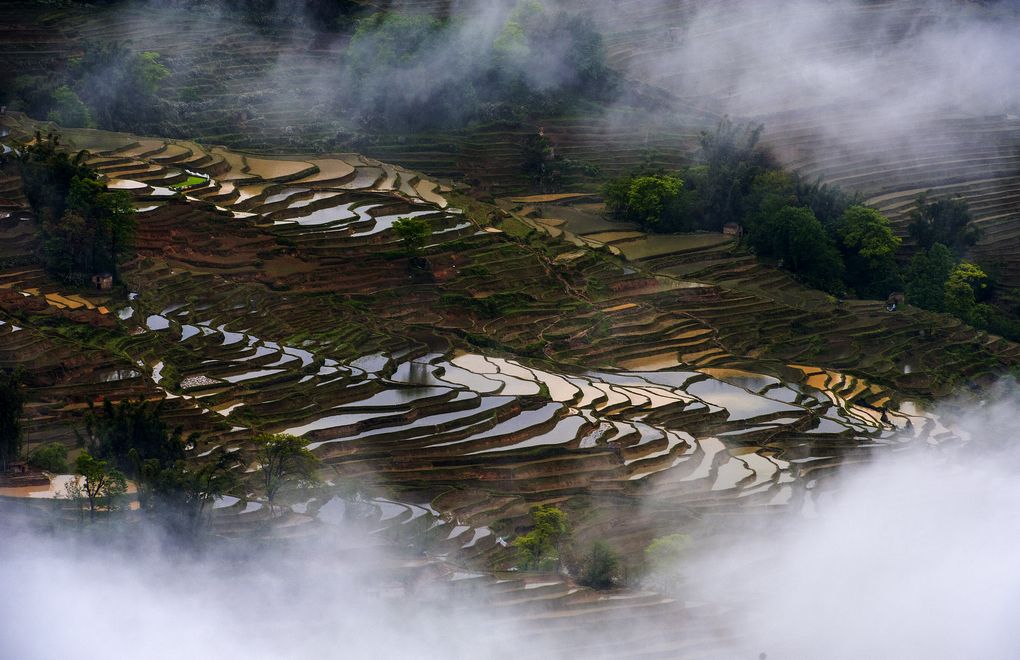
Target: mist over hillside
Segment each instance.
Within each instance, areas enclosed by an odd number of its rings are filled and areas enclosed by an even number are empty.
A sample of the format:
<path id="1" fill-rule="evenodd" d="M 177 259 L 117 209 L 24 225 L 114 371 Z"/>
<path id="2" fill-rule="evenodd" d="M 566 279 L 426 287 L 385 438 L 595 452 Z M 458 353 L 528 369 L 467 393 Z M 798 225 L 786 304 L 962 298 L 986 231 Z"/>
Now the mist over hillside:
<path id="1" fill-rule="evenodd" d="M 0 660 L 67 658 L 607 658 L 748 660 L 1020 658 L 1018 382 L 1020 363 L 1020 4 L 1003 0 L 380 0 L 111 0 L 104 2 L 12 2 L 0 23 L 0 585 Z"/>
<path id="2" fill-rule="evenodd" d="M 871 654 L 902 658 L 1013 658 L 1020 647 L 1020 635 L 1013 624 L 1020 609 L 1020 576 L 1015 568 L 1020 492 L 1014 475 L 1018 459 L 1013 440 L 1000 435 L 1017 411 L 1016 394 L 999 394 L 976 411 L 946 414 L 945 420 L 966 443 L 886 454 L 870 464 L 850 465 L 820 483 L 813 501 L 785 514 L 747 511 L 736 525 L 717 521 L 687 531 L 704 539 L 676 568 L 684 576 L 671 594 L 689 607 L 689 614 L 673 623 L 672 634 L 703 639 L 695 657 L 716 658 L 852 659 Z M 0 552 L 0 575 L 12 599 L 5 604 L 0 653 L 29 660 L 97 652 L 113 657 L 177 658 L 183 653 L 241 655 L 257 660 L 286 657 L 462 658 L 575 657 L 576 632 L 556 633 L 535 620 L 515 620 L 505 608 L 492 608 L 489 588 L 453 588 L 430 577 L 409 578 L 408 561 L 395 558 L 353 521 L 332 523 L 300 540 L 267 541 L 261 546 L 221 543 L 190 551 L 153 528 L 132 531 L 133 540 L 116 541 L 108 534 L 64 537 L 7 528 Z M 589 657 L 620 657 L 669 632 L 637 619 L 621 630 L 587 630 L 585 644 Z"/>

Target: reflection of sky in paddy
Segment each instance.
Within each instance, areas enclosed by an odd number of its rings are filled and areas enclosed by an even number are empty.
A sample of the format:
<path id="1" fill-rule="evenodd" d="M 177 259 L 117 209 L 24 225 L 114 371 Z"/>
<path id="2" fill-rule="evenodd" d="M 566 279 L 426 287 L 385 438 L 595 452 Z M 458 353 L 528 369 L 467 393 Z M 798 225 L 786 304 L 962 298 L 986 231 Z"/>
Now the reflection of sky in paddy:
<path id="1" fill-rule="evenodd" d="M 746 418 L 785 412 L 803 412 L 802 408 L 753 394 L 733 385 L 715 380 L 703 380 L 690 384 L 685 388 L 687 392 L 712 405 L 724 408 L 729 411 L 731 420 Z"/>

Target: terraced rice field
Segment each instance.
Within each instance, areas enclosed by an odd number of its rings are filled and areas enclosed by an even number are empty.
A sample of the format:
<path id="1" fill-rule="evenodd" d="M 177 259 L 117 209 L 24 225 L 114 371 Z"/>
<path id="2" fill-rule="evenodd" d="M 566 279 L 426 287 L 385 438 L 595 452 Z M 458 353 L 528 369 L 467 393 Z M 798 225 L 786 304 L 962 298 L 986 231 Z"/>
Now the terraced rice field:
<path id="1" fill-rule="evenodd" d="M 888 315 L 876 303 L 833 304 L 740 253 L 718 236 L 679 237 L 632 255 L 625 248 L 638 237 L 604 233 L 584 207 L 557 207 L 570 199 L 530 200 L 547 218 L 566 210 L 557 238 L 540 221 L 495 206 L 465 214 L 451 188 L 420 173 L 354 155 L 257 159 L 220 147 L 82 130 L 66 132 L 68 149 L 84 148 L 113 186 L 131 192 L 139 208 L 138 256 L 123 267 L 130 294 L 68 291 L 30 262 L 35 240 L 17 179 L 2 181 L 11 208 L 0 222 L 5 251 L 29 264 L 0 269 L 0 365 L 25 369 L 32 387 L 26 422 L 29 444 L 54 440 L 71 444 L 89 402 L 139 397 L 165 400 L 170 422 L 200 433 L 194 461 L 220 446 L 249 456 L 254 431 L 288 432 L 309 439 L 331 485 L 359 484 L 357 500 L 339 498 L 332 488 L 285 502 L 290 508 L 274 534 L 296 534 L 316 516 L 324 521 L 356 506 L 381 539 L 411 539 L 445 567 L 460 565 L 466 574 L 445 573 L 450 590 L 474 583 L 504 606 L 575 632 L 607 617 L 697 615 L 660 594 L 624 590 L 608 601 L 561 578 L 502 573 L 516 561 L 508 544 L 535 504 L 554 503 L 568 511 L 578 544 L 602 538 L 634 559 L 653 538 L 684 529 L 693 521 L 811 506 L 828 470 L 905 444 L 957 441 L 922 403 L 962 381 L 980 387 L 1020 359 L 1019 347 L 940 316 L 916 312 Z M 429 220 L 428 272 L 411 269 L 391 228 L 396 218 L 415 215 Z M 222 535 L 248 533 L 269 515 L 260 500 L 224 499 L 211 515 Z M 178 196 L 165 187 L 187 177 L 185 169 L 210 177 L 207 185 Z M 35 123 L 10 114 L 5 120 L 14 143 L 32 139 Z M 663 654 L 699 642 L 663 636 Z M 626 259 L 607 254 L 599 241 L 618 247 Z"/>

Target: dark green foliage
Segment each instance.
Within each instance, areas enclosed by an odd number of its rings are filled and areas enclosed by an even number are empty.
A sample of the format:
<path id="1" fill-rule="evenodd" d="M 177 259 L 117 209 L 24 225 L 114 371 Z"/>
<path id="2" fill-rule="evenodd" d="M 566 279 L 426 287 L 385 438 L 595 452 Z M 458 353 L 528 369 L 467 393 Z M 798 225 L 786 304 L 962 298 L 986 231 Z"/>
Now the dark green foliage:
<path id="1" fill-rule="evenodd" d="M 316 470 L 319 465 L 319 459 L 307 449 L 308 441 L 301 438 L 284 434 L 261 434 L 255 439 L 259 446 L 256 456 L 268 504 L 272 510 L 275 498 L 281 488 L 288 482 L 314 482 L 316 478 Z"/>
<path id="2" fill-rule="evenodd" d="M 750 239 L 758 254 L 779 260 L 783 266 L 802 277 L 810 285 L 834 294 L 842 291 L 843 264 L 839 253 L 830 237 L 810 209 L 787 206 L 763 216 L 754 227 Z"/>
<path id="3" fill-rule="evenodd" d="M 233 490 L 239 483 L 236 471 L 239 466 L 236 458 L 224 449 L 219 448 L 203 462 L 178 460 L 167 465 L 156 459 L 149 459 L 141 463 L 138 479 L 140 505 L 145 510 L 158 513 L 184 531 L 194 531 L 199 523 L 205 507 L 217 498 Z"/>
<path id="4" fill-rule="evenodd" d="M 713 133 L 705 132 L 700 136 L 701 159 L 704 164 L 703 175 L 696 179 L 703 228 L 721 229 L 724 224 L 731 221 L 739 221 L 748 214 L 747 201 L 754 179 L 767 169 L 774 169 L 773 159 L 767 151 L 758 145 L 763 126 L 751 124 L 735 124 L 727 118 L 721 121 Z"/>
<path id="5" fill-rule="evenodd" d="M 196 446 L 197 436 L 193 434 L 185 438 L 180 428 L 171 429 L 163 418 L 164 402 L 128 401 L 116 405 L 104 400 L 101 413 L 92 408 L 86 416 L 88 451 L 128 475 L 137 482 L 139 502 L 142 509 L 159 516 L 178 531 L 194 532 L 208 503 L 237 486 L 237 458 L 221 448 L 203 460 L 186 459 L 187 452 Z"/>
<path id="6" fill-rule="evenodd" d="M 412 217 L 402 217 L 396 220 L 392 226 L 394 233 L 402 243 L 409 258 L 418 256 L 432 233 L 430 222 L 425 218 L 414 216 Z"/>
<path id="7" fill-rule="evenodd" d="M 17 460 L 21 450 L 22 438 L 21 418 L 24 404 L 24 396 L 20 375 L 12 370 L 0 369 L 0 472 L 6 472 L 11 462 Z"/>
<path id="8" fill-rule="evenodd" d="M 94 274 L 104 272 L 117 276 L 117 262 L 130 245 L 135 229 L 135 212 L 129 193 L 108 190 L 96 173 L 84 164 L 85 155 L 83 151 L 72 157 L 59 149 L 59 137 L 51 136 L 44 140 L 40 137 L 36 144 L 23 150 L 19 161 L 25 192 L 40 224 L 44 262 L 50 272 L 68 282 L 83 284 Z"/>
<path id="9" fill-rule="evenodd" d="M 85 478 L 81 488 L 89 503 L 90 517 L 94 518 L 97 506 L 101 498 L 106 500 L 107 510 L 112 509 L 114 499 L 126 491 L 126 476 L 107 461 L 94 458 L 89 452 L 85 451 L 78 456 L 75 467 L 76 473 Z"/>
<path id="10" fill-rule="evenodd" d="M 792 178 L 794 193 L 800 205 L 810 208 L 821 223 L 827 228 L 831 228 L 840 220 L 847 209 L 855 205 L 861 205 L 862 199 L 859 194 L 851 194 L 835 186 L 818 181 L 809 182 L 795 174 Z"/>
<path id="11" fill-rule="evenodd" d="M 976 226 L 972 224 L 972 218 L 966 200 L 958 197 L 937 199 L 930 201 L 925 193 L 918 197 L 915 208 L 911 214 L 911 222 L 908 227 L 909 232 L 921 248 L 928 249 L 937 244 L 942 244 L 957 254 L 962 254 L 978 240 L 980 232 Z"/>
<path id="12" fill-rule="evenodd" d="M 29 455 L 27 461 L 32 467 L 55 474 L 66 473 L 68 469 L 67 458 L 68 448 L 62 444 L 57 442 L 53 442 L 41 446 L 34 449 Z"/>
<path id="13" fill-rule="evenodd" d="M 82 54 L 69 60 L 67 67 L 56 70 L 45 76 L 22 76 L 15 78 L 0 95 L 0 101 L 36 117 L 44 117 L 68 127 L 83 127 L 95 124 L 110 130 L 130 130 L 165 119 L 166 106 L 157 96 L 161 83 L 171 73 L 159 60 L 159 54 L 151 51 L 135 52 L 122 42 L 82 41 Z"/>
<path id="14" fill-rule="evenodd" d="M 91 114 L 88 108 L 71 88 L 66 85 L 61 85 L 52 92 L 53 106 L 47 115 L 47 119 L 66 127 L 88 127 L 92 126 Z"/>
<path id="15" fill-rule="evenodd" d="M 578 172 L 590 177 L 598 176 L 599 172 L 598 168 L 587 163 L 571 160 L 555 154 L 555 150 L 550 139 L 540 134 L 533 134 L 526 137 L 522 142 L 521 159 L 521 171 L 527 175 L 544 190 L 553 190 L 558 188 L 565 176 L 571 173 Z"/>
<path id="16" fill-rule="evenodd" d="M 113 130 L 127 130 L 136 125 L 140 118 L 158 119 L 159 108 L 155 94 L 162 80 L 170 75 L 170 71 L 159 62 L 159 54 L 151 51 L 134 53 L 124 44 L 117 42 L 86 42 L 83 55 L 72 62 L 69 68 L 71 85 L 91 110 L 92 116 L 101 127 Z"/>
<path id="17" fill-rule="evenodd" d="M 856 205 L 847 208 L 838 221 L 836 231 L 847 270 L 846 282 L 862 297 L 881 298 L 903 287 L 894 257 L 902 241 L 894 235 L 889 220 L 874 209 Z"/>
<path id="18" fill-rule="evenodd" d="M 935 243 L 931 248 L 914 256 L 910 265 L 906 290 L 907 301 L 912 304 L 933 311 L 943 311 L 945 307 L 945 285 L 955 265 L 955 260 L 949 248 L 939 243 Z"/>
<path id="19" fill-rule="evenodd" d="M 613 77 L 606 63 L 601 36 L 587 17 L 563 12 L 548 12 L 539 5 L 525 2 L 500 18 L 499 31 L 471 30 L 458 19 L 441 19 L 421 13 L 380 12 L 359 21 L 342 63 L 347 67 L 336 100 L 360 117 L 362 124 L 387 130 L 416 131 L 456 127 L 475 121 L 520 121 L 534 114 L 560 113 L 579 98 L 601 97 L 612 85 Z"/>
<path id="20" fill-rule="evenodd" d="M 532 509 L 531 513 L 532 523 L 532 531 L 517 537 L 513 543 L 518 555 L 518 561 L 522 568 L 529 569 L 535 569 L 546 568 L 549 561 L 558 564 L 560 544 L 566 538 L 569 529 L 566 516 L 562 510 L 552 506 L 542 506 Z"/>
<path id="21" fill-rule="evenodd" d="M 610 589 L 619 578 L 619 571 L 620 563 L 618 555 L 604 542 L 596 541 L 590 551 L 583 560 L 580 575 L 578 579 L 579 583 L 597 590 Z"/>
<path id="22" fill-rule="evenodd" d="M 184 440 L 181 428 L 171 429 L 163 419 L 164 402 L 151 403 L 140 399 L 136 401 L 126 400 L 116 405 L 105 399 L 99 412 L 92 406 L 86 416 L 87 445 L 90 451 L 99 458 L 110 459 L 116 467 L 133 478 L 140 477 L 142 464 L 153 459 L 163 466 L 168 466 L 184 458 L 186 445 L 194 442 L 194 436 Z"/>
<path id="23" fill-rule="evenodd" d="M 60 149 L 60 135 L 44 136 L 37 134 L 35 143 L 23 149 L 18 161 L 25 195 L 37 216 L 49 215 L 53 217 L 60 217 L 66 210 L 72 181 L 77 178 L 95 178 L 95 173 L 84 163 L 88 153 L 81 151 L 72 156 Z"/>

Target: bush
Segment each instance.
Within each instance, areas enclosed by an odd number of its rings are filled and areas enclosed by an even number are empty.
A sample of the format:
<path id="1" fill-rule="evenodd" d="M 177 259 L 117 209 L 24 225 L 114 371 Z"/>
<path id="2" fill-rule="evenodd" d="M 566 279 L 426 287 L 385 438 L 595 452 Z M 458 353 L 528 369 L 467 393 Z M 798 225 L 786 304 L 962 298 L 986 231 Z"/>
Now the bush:
<path id="1" fill-rule="evenodd" d="M 67 454 L 69 449 L 56 441 L 36 448 L 30 454 L 27 461 L 30 466 L 48 472 L 56 474 L 68 473 Z"/>
<path id="2" fill-rule="evenodd" d="M 583 561 L 579 583 L 597 590 L 610 589 L 619 577 L 618 572 L 620 564 L 619 556 L 605 543 L 598 541 L 593 545 L 591 550 Z"/>

